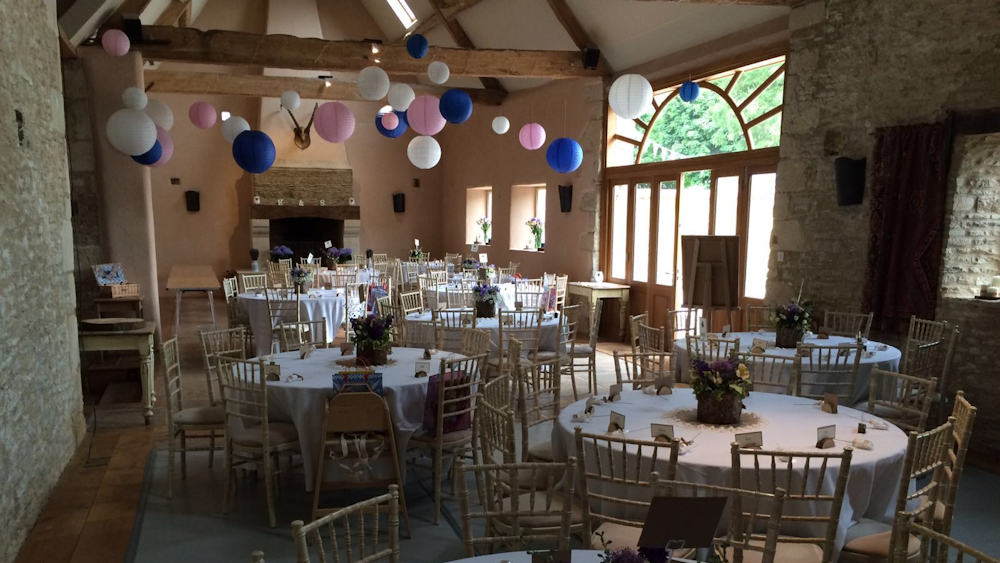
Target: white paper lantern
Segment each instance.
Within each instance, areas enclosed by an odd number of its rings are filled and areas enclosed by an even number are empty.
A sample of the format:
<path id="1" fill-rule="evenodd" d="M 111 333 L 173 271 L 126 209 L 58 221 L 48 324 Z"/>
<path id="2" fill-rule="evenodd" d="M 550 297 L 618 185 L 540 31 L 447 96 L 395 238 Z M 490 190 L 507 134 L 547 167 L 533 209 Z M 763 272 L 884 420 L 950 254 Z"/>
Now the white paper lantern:
<path id="1" fill-rule="evenodd" d="M 493 119 L 492 124 L 492 128 L 495 133 L 500 135 L 505 134 L 509 130 L 510 126 L 510 122 L 506 117 L 502 116 L 498 116 Z"/>
<path id="2" fill-rule="evenodd" d="M 444 63 L 439 61 L 435 61 L 429 64 L 427 73 L 430 80 L 436 84 L 444 84 L 449 79 L 450 73 L 450 68 Z"/>
<path id="3" fill-rule="evenodd" d="M 411 163 L 418 168 L 423 169 L 429 169 L 434 167 L 439 161 L 441 157 L 441 148 L 439 144 L 433 137 L 427 136 L 418 136 L 410 141 L 407 150 L 407 154 Z"/>
<path id="4" fill-rule="evenodd" d="M 250 129 L 250 125 L 244 118 L 237 116 L 232 116 L 223 122 L 222 127 L 222 133 L 228 142 L 233 143 L 239 134 Z"/>
<path id="5" fill-rule="evenodd" d="M 148 100 L 147 96 L 142 89 L 135 87 L 126 88 L 122 96 L 122 101 L 126 108 L 138 110 L 142 110 L 146 107 Z"/>
<path id="6" fill-rule="evenodd" d="M 106 133 L 109 143 L 116 149 L 125 154 L 132 156 L 143 155 L 153 147 L 156 141 L 156 126 L 152 119 L 141 111 L 128 108 L 116 111 L 108 120 L 106 126 Z"/>
<path id="7" fill-rule="evenodd" d="M 651 106 L 653 95 L 651 85 L 643 76 L 636 74 L 626 74 L 618 78 L 612 85 L 609 92 L 609 104 L 617 115 L 626 119 L 634 119 L 638 117 Z"/>
<path id="8" fill-rule="evenodd" d="M 388 102 L 392 109 L 398 111 L 406 111 L 416 96 L 411 86 L 403 83 L 396 83 L 391 85 L 388 92 Z"/>
<path id="9" fill-rule="evenodd" d="M 376 66 L 370 66 L 360 71 L 358 76 L 357 85 L 362 97 L 368 100 L 373 101 L 380 100 L 386 96 L 390 87 L 389 77 L 384 70 Z"/>
<path id="10" fill-rule="evenodd" d="M 145 108 L 145 112 L 154 122 L 158 126 L 166 131 L 170 130 L 174 122 L 174 117 L 171 110 L 164 102 L 154 99 L 150 99 Z"/>
<path id="11" fill-rule="evenodd" d="M 294 111 L 300 106 L 301 102 L 300 95 L 295 91 L 290 90 L 282 93 L 280 99 L 281 107 Z"/>

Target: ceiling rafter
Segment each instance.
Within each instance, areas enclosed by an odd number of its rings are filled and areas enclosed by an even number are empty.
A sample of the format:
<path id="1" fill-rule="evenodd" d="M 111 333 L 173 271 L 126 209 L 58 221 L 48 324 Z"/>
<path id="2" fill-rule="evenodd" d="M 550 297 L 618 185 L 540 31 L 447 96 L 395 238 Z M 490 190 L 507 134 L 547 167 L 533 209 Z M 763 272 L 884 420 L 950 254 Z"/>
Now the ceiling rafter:
<path id="1" fill-rule="evenodd" d="M 736 5 L 763 6 L 780 6 L 789 7 L 800 2 L 800 0 L 639 0 L 637 1 L 650 2 L 679 3 L 696 4 Z"/>
<path id="2" fill-rule="evenodd" d="M 476 47 L 459 22 L 455 18 L 450 19 L 444 15 L 443 8 L 441 0 L 429 0 L 437 15 L 443 22 L 449 34 L 459 47 L 466 49 L 475 49 Z M 481 77 L 480 79 L 485 89 L 498 91 L 506 93 L 506 90 L 498 79 L 494 77 Z"/>
<path id="3" fill-rule="evenodd" d="M 171 2 L 160 15 L 157 19 L 155 25 L 160 26 L 168 26 L 179 25 L 183 27 L 190 25 L 191 7 L 191 2 L 187 0 L 172 0 Z"/>
<path id="4" fill-rule="evenodd" d="M 557 19 L 570 37 L 578 49 L 582 51 L 589 48 L 599 49 L 599 47 L 579 21 L 566 1 L 567 0 L 548 0 L 549 5 Z M 598 69 L 607 74 L 612 74 L 613 70 L 602 53 L 599 58 L 599 64 Z"/>
<path id="5" fill-rule="evenodd" d="M 166 26 L 143 26 L 145 42 L 134 45 L 146 60 L 183 62 L 327 71 L 359 71 L 371 64 L 371 43 L 364 41 L 330 41 L 321 39 L 215 30 L 210 31 Z M 520 50 L 506 49 L 460 49 L 432 46 L 428 54 L 429 59 L 447 63 L 453 76 L 545 78 L 560 79 L 601 76 L 601 71 L 584 69 L 581 54 L 574 51 Z M 385 45 L 380 53 L 381 67 L 390 74 L 422 74 L 426 69 L 426 61 L 409 57 L 404 46 Z"/>
<path id="6" fill-rule="evenodd" d="M 447 22 L 455 19 L 459 13 L 472 7 L 480 3 L 483 0 L 460 0 L 450 4 L 442 5 L 439 11 L 435 5 L 435 13 L 417 25 L 411 33 L 425 34 L 445 22 Z M 432 1 L 432 5 L 436 4 Z"/>

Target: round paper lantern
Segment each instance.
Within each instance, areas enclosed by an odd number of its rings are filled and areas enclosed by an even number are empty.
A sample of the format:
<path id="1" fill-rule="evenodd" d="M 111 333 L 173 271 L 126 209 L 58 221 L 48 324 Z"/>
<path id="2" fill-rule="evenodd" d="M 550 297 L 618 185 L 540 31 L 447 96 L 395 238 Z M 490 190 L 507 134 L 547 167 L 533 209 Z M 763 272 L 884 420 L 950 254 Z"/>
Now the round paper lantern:
<path id="1" fill-rule="evenodd" d="M 245 171 L 258 174 L 267 171 L 274 163 L 276 152 L 275 147 L 270 137 L 261 131 L 249 130 L 241 133 L 236 138 L 233 144 L 233 155 L 236 162 Z"/>
<path id="2" fill-rule="evenodd" d="M 546 136 L 544 128 L 539 123 L 528 123 L 521 128 L 519 134 L 519 141 L 522 146 L 529 150 L 536 150 L 544 144 Z"/>
<path id="3" fill-rule="evenodd" d="M 380 134 L 389 138 L 399 138 L 408 128 L 406 112 L 398 111 L 399 110 L 392 112 L 398 117 L 398 125 L 392 129 L 388 129 L 383 126 L 382 117 L 387 114 L 381 114 L 376 115 L 375 122 L 376 127 Z"/>
<path id="4" fill-rule="evenodd" d="M 357 83 L 358 88 L 362 97 L 370 101 L 380 100 L 386 96 L 390 87 L 389 77 L 382 68 L 375 66 L 370 66 L 361 70 L 358 76 Z"/>
<path id="5" fill-rule="evenodd" d="M 614 81 L 609 92 L 609 104 L 616 114 L 627 119 L 633 119 L 638 117 L 651 105 L 653 94 L 651 85 L 643 76 L 636 74 L 625 74 Z"/>
<path id="6" fill-rule="evenodd" d="M 139 156 L 148 152 L 156 142 L 156 127 L 153 121 L 144 113 L 138 110 L 126 108 L 116 111 L 108 120 L 106 126 L 106 134 L 109 142 L 113 147 L 121 152 L 131 156 Z"/>
<path id="7" fill-rule="evenodd" d="M 423 58 L 427 53 L 429 49 L 429 44 L 427 39 L 421 34 L 412 34 L 407 40 L 406 45 L 407 51 L 411 57 L 418 59 Z"/>
<path id="8" fill-rule="evenodd" d="M 150 166 L 160 160 L 162 153 L 162 148 L 160 143 L 156 141 L 151 149 L 142 155 L 132 156 L 132 159 L 139 164 Z"/>
<path id="9" fill-rule="evenodd" d="M 694 102 L 698 97 L 700 93 L 700 88 L 697 83 L 690 81 L 686 81 L 680 86 L 679 95 L 682 101 L 689 103 Z"/>
<path id="10" fill-rule="evenodd" d="M 448 79 L 450 75 L 450 70 L 446 63 L 438 61 L 433 61 L 428 67 L 427 73 L 430 80 L 436 84 L 444 84 Z"/>
<path id="11" fill-rule="evenodd" d="M 168 131 L 159 126 L 156 127 L 157 133 L 157 144 L 159 144 L 161 148 L 161 155 L 159 159 L 150 165 L 152 167 L 159 167 L 167 163 L 171 158 L 174 151 L 174 147 L 171 136 Z"/>
<path id="12" fill-rule="evenodd" d="M 122 99 L 124 106 L 127 108 L 138 110 L 143 110 L 147 105 L 148 100 L 147 96 L 142 89 L 135 87 L 129 87 L 123 92 Z"/>
<path id="13" fill-rule="evenodd" d="M 409 126 L 413 128 L 419 135 L 434 135 L 440 132 L 444 128 L 446 121 L 440 111 L 440 103 L 438 99 L 429 95 L 423 95 L 415 98 L 407 111 L 407 119 Z"/>
<path id="14" fill-rule="evenodd" d="M 390 106 L 396 111 L 406 111 L 416 96 L 411 86 L 403 83 L 395 83 L 390 86 L 388 93 L 388 101 Z"/>
<path id="15" fill-rule="evenodd" d="M 300 96 L 296 91 L 291 90 L 281 93 L 280 99 L 281 107 L 294 111 L 300 106 L 301 100 Z"/>
<path id="16" fill-rule="evenodd" d="M 448 122 L 457 124 L 464 122 L 470 118 L 473 109 L 471 97 L 464 91 L 460 89 L 451 89 L 444 93 L 441 98 L 439 106 L 440 113 Z"/>
<path id="17" fill-rule="evenodd" d="M 213 105 L 206 102 L 196 102 L 189 108 L 189 118 L 193 124 L 197 127 L 204 129 L 210 128 L 215 124 L 217 117 L 217 112 Z"/>
<path id="18" fill-rule="evenodd" d="M 339 143 L 345 141 L 353 134 L 355 127 L 355 117 L 347 106 L 339 102 L 327 102 L 319 107 L 316 111 L 314 121 L 317 133 L 325 140 L 332 143 Z"/>
<path id="19" fill-rule="evenodd" d="M 382 114 L 381 122 L 383 127 L 388 130 L 394 130 L 399 124 L 399 118 L 394 112 Z"/>
<path id="20" fill-rule="evenodd" d="M 407 154 L 411 163 L 418 168 L 423 169 L 428 169 L 432 168 L 439 162 L 441 155 L 441 148 L 439 144 L 433 137 L 427 136 L 418 136 L 411 140 L 407 149 Z"/>
<path id="21" fill-rule="evenodd" d="M 237 116 L 232 116 L 222 124 L 222 132 L 225 139 L 231 143 L 244 131 L 250 130 L 250 125 L 244 118 Z"/>
<path id="22" fill-rule="evenodd" d="M 505 134 L 509 130 L 510 126 L 510 121 L 506 117 L 502 116 L 498 116 L 493 119 L 492 124 L 492 128 L 495 133 L 500 135 Z"/>
<path id="23" fill-rule="evenodd" d="M 546 155 L 547 162 L 552 169 L 559 173 L 567 173 L 575 171 L 582 164 L 583 154 L 582 148 L 576 140 L 564 137 L 555 139 L 548 147 Z"/>
<path id="24" fill-rule="evenodd" d="M 167 131 L 171 129 L 174 121 L 174 117 L 169 107 L 163 102 L 159 100 L 153 99 L 149 100 L 145 108 L 145 112 L 154 122 L 157 126 L 162 128 Z"/>
<path id="25" fill-rule="evenodd" d="M 101 40 L 102 46 L 107 53 L 112 56 L 122 56 L 128 53 L 130 46 L 130 41 L 127 35 L 123 31 L 116 29 L 109 29 L 103 33 Z"/>

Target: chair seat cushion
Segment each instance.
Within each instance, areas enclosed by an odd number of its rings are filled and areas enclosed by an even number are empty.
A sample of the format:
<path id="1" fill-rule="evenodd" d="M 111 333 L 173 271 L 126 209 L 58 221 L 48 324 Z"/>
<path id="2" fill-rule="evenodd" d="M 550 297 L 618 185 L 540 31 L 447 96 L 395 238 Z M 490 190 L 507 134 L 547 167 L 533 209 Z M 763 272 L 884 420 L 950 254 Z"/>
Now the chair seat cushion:
<path id="1" fill-rule="evenodd" d="M 608 547 L 612 550 L 628 547 L 633 549 L 637 549 L 638 541 L 642 531 L 642 528 L 621 525 L 609 522 L 604 522 L 595 530 L 591 537 L 591 544 L 590 549 L 599 550 L 604 550 L 601 539 L 602 534 L 604 542 L 609 543 Z"/>
<path id="2" fill-rule="evenodd" d="M 573 357 L 587 356 L 591 355 L 595 350 L 589 345 L 576 344 L 574 348 L 572 349 L 571 354 Z"/>
<path id="3" fill-rule="evenodd" d="M 209 425 L 222 427 L 224 422 L 224 415 L 222 407 L 217 406 L 213 407 L 196 407 L 184 409 L 178 412 L 173 415 L 173 422 L 178 425 Z"/>
<path id="4" fill-rule="evenodd" d="M 285 423 L 269 423 L 269 443 L 271 447 L 282 445 L 292 444 L 298 441 L 298 432 L 293 424 Z M 233 433 L 232 440 L 234 444 L 251 447 L 263 447 L 263 430 L 261 426 L 247 428 Z"/>
<path id="5" fill-rule="evenodd" d="M 443 434 L 441 439 L 445 448 L 471 443 L 472 439 L 472 432 L 471 428 Z M 430 434 L 422 431 L 411 436 L 411 441 L 415 441 L 423 443 L 432 443 L 436 438 L 436 434 Z"/>
<path id="6" fill-rule="evenodd" d="M 890 525 L 862 517 L 861 521 L 848 529 L 843 552 L 867 557 L 889 560 L 889 544 L 892 531 Z M 915 555 L 919 549 L 920 545 L 919 539 L 911 535 L 908 541 L 907 551 L 908 557 Z"/>
<path id="7" fill-rule="evenodd" d="M 538 441 L 533 443 L 529 443 L 528 454 L 530 459 L 541 461 L 554 461 L 553 454 L 552 440 L 546 440 L 544 441 Z"/>
<path id="8" fill-rule="evenodd" d="M 803 543 L 788 543 L 778 541 L 776 548 L 774 563 L 821 563 L 823 558 L 823 550 L 817 544 Z M 743 552 L 743 563 L 761 563 L 763 554 L 759 551 L 745 550 Z M 726 549 L 727 560 L 731 561 L 735 560 L 734 550 L 730 547 Z M 751 545 L 764 546 L 762 541 L 752 540 Z"/>
<path id="9" fill-rule="evenodd" d="M 552 513 L 529 516 L 523 516 L 519 518 L 519 526 L 534 528 L 559 528 L 561 524 L 561 516 L 558 512 L 563 508 L 564 497 L 559 493 L 553 493 L 547 498 L 548 493 L 540 490 L 533 493 L 527 492 L 518 496 L 518 510 L 524 512 L 529 510 L 532 502 L 531 496 L 534 495 L 534 505 L 537 512 L 545 509 L 547 499 L 551 501 L 550 508 L 546 511 Z M 583 520 L 582 507 L 574 500 L 571 507 L 571 525 L 582 524 Z M 501 511 L 511 511 L 511 498 L 509 497 L 503 500 Z M 497 518 L 502 522 L 504 518 Z"/>
<path id="10" fill-rule="evenodd" d="M 540 351 L 536 352 L 528 352 L 528 358 L 538 362 L 542 362 L 554 360 L 560 357 L 559 353 L 555 351 Z"/>

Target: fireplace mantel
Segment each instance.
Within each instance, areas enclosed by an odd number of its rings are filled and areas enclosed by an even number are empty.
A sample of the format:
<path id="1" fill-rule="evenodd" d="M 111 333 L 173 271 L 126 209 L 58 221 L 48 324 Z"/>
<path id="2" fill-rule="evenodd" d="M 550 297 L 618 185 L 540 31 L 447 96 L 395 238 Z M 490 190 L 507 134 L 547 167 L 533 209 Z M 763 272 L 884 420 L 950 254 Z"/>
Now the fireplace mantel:
<path id="1" fill-rule="evenodd" d="M 255 203 L 259 206 L 277 206 L 281 199 L 284 207 L 300 208 L 298 202 L 303 201 L 304 207 L 328 207 L 349 206 L 353 190 L 353 173 L 350 169 L 303 168 L 275 167 L 264 173 L 253 175 Z"/>
<path id="2" fill-rule="evenodd" d="M 300 206 L 296 203 L 292 205 L 252 205 L 251 215 L 252 219 L 279 219 L 297 217 L 314 217 L 344 220 L 360 220 L 360 207 L 349 205 L 339 205 L 329 206 L 307 205 Z"/>

